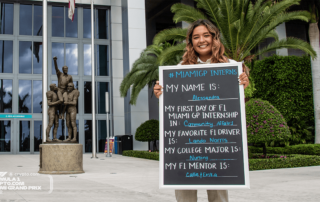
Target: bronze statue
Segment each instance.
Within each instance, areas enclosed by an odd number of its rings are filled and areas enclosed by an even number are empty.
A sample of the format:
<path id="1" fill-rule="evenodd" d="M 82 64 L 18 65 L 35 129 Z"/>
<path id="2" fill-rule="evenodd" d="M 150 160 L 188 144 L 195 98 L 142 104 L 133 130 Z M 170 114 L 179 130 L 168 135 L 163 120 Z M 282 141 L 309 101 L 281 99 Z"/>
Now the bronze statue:
<path id="1" fill-rule="evenodd" d="M 64 119 L 64 113 L 62 104 L 63 102 L 63 94 L 67 91 L 67 87 L 68 83 L 72 83 L 73 81 L 73 79 L 71 75 L 68 75 L 68 68 L 67 66 L 63 66 L 62 68 L 63 74 L 58 68 L 57 61 L 57 57 L 55 57 L 53 58 L 56 72 L 58 80 L 58 90 L 57 94 L 60 102 L 61 104 L 59 110 L 59 119 Z"/>
<path id="2" fill-rule="evenodd" d="M 63 73 L 59 71 L 57 63 L 57 57 L 53 57 L 55 68 L 57 73 L 58 83 L 58 88 L 55 83 L 50 85 L 50 90 L 46 93 L 49 110 L 48 108 L 49 122 L 46 131 L 47 142 L 62 142 L 56 138 L 58 126 L 59 126 L 59 119 L 64 119 L 64 115 L 66 111 L 66 123 L 68 130 L 68 138 L 64 142 L 70 142 L 74 143 L 77 142 L 77 129 L 76 120 L 77 110 L 76 106 L 78 101 L 78 98 L 80 94 L 78 90 L 74 88 L 73 79 L 71 75 L 68 75 L 68 66 L 62 66 Z M 52 127 L 54 125 L 53 134 L 53 140 L 49 139 L 49 134 Z"/>
<path id="3" fill-rule="evenodd" d="M 59 120 L 58 116 L 57 109 L 60 103 L 60 102 L 58 99 L 57 93 L 54 91 L 58 91 L 58 89 L 56 86 L 56 84 L 51 84 L 50 87 L 50 91 L 47 92 L 46 95 L 49 108 L 48 111 L 49 118 L 49 122 L 46 131 L 46 139 L 49 143 L 50 142 L 54 141 L 57 142 L 61 141 L 56 138 L 58 126 L 59 126 Z M 54 125 L 53 134 L 53 139 L 52 141 L 49 137 L 50 130 L 53 125 Z"/>
<path id="4" fill-rule="evenodd" d="M 68 84 L 67 91 L 63 95 L 64 104 L 66 109 L 66 123 L 68 130 L 68 139 L 64 140 L 67 141 L 78 141 L 76 140 L 77 134 L 77 128 L 76 121 L 77 109 L 76 107 L 79 95 L 80 95 L 80 93 L 76 88 L 75 90 L 74 85 L 72 82 Z M 73 135 L 73 139 L 71 140 L 72 135 Z"/>

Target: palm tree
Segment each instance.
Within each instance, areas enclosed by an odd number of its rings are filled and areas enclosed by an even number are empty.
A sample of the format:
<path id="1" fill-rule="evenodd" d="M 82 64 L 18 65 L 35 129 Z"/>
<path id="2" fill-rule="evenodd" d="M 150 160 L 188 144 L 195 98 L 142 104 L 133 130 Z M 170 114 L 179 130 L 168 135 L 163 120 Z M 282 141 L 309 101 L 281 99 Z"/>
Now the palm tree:
<path id="1" fill-rule="evenodd" d="M 134 63 L 131 70 L 125 77 L 122 82 L 120 86 L 120 92 L 122 97 L 126 96 L 129 89 L 132 87 L 131 95 L 130 100 L 130 104 L 135 105 L 139 94 L 142 89 L 148 84 L 149 88 L 153 85 L 158 78 L 158 70 L 159 64 L 158 60 L 159 56 L 165 52 L 169 48 L 173 46 L 170 43 L 166 42 L 164 43 L 160 43 L 157 45 L 151 45 L 146 48 L 142 52 L 140 56 Z M 172 55 L 172 57 L 167 57 L 167 61 L 161 65 L 175 65 L 179 63 L 182 57 L 176 55 Z M 173 49 L 176 47 L 174 45 Z"/>
<path id="2" fill-rule="evenodd" d="M 311 56 L 313 60 L 317 54 L 309 44 L 302 40 L 294 38 L 290 38 L 279 40 L 274 28 L 283 23 L 292 20 L 302 20 L 308 22 L 311 16 L 309 12 L 305 11 L 296 11 L 288 12 L 286 11 L 290 6 L 299 4 L 300 0 L 285 0 L 275 3 L 271 1 L 257 0 L 254 5 L 250 0 L 196 0 L 198 9 L 193 7 L 179 3 L 173 5 L 171 9 L 175 14 L 173 19 L 176 23 L 184 21 L 188 23 L 191 23 L 199 19 L 209 19 L 220 29 L 221 35 L 221 41 L 226 49 L 225 53 L 228 58 L 238 61 L 250 61 L 257 56 L 273 50 L 284 48 L 300 49 Z M 186 29 L 174 28 L 169 30 L 164 30 L 155 36 L 153 43 L 156 45 L 169 40 L 184 41 L 186 38 Z M 175 55 L 183 53 L 185 47 L 185 43 L 181 43 L 176 46 L 170 47 L 160 55 L 158 61 L 160 65 Z M 274 37 L 275 41 L 264 48 L 260 50 L 255 50 L 255 47 L 264 40 L 270 37 Z M 201 13 L 202 9 L 205 13 Z"/>
<path id="3" fill-rule="evenodd" d="M 312 75 L 313 85 L 314 110 L 315 120 L 315 142 L 316 144 L 320 144 L 320 84 L 318 80 L 319 80 L 320 76 L 320 68 L 319 63 L 320 61 L 318 57 L 316 60 L 311 60 Z M 318 0 L 310 0 L 309 5 L 310 3 L 311 19 L 309 23 L 309 37 L 310 43 L 313 49 L 319 54 L 320 50 L 319 49 L 319 32 L 318 23 L 319 17 L 318 13 L 320 10 L 320 1 Z"/>

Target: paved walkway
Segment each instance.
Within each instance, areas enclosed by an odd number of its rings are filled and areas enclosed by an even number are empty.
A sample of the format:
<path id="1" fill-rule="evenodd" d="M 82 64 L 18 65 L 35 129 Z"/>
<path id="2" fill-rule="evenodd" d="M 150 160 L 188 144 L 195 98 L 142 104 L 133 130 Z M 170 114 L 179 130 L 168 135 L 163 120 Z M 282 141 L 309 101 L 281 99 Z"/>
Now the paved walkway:
<path id="1" fill-rule="evenodd" d="M 28 186 L 41 186 L 41 191 L 31 190 L 11 191 L 7 190 L 0 193 L 0 202 L 70 202 L 74 201 L 81 202 L 95 202 L 99 201 L 104 202 L 175 202 L 174 190 L 159 190 L 158 186 L 159 182 L 158 178 L 159 174 L 158 163 L 157 161 L 126 157 L 115 155 L 111 158 L 107 158 L 98 153 L 99 159 L 91 159 L 91 154 L 84 154 L 84 166 L 85 174 L 71 175 L 52 175 L 53 183 L 53 192 L 49 195 L 50 186 L 48 174 L 34 177 L 20 177 L 20 180 L 24 182 Z M 229 202 L 320 202 L 320 166 L 311 167 L 257 171 L 250 172 L 250 176 L 251 190 L 233 190 L 229 191 Z M 0 172 L 8 172 L 5 177 L 19 173 L 36 173 L 39 169 L 39 155 L 0 155 Z M 199 202 L 206 202 L 206 190 L 201 190 L 198 192 Z"/>

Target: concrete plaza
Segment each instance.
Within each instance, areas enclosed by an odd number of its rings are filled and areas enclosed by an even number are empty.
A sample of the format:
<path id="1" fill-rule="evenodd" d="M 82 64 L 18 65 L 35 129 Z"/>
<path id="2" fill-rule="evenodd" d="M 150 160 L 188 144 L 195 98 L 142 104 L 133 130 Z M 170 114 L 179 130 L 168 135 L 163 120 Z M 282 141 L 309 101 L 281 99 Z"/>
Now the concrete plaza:
<path id="1" fill-rule="evenodd" d="M 160 190 L 158 176 L 159 176 L 158 161 L 141 159 L 116 155 L 111 158 L 107 158 L 100 154 L 98 159 L 91 159 L 91 154 L 83 154 L 85 174 L 69 175 L 52 175 L 53 186 L 53 190 L 50 194 L 50 176 L 46 175 L 34 176 L 21 176 L 18 178 L 28 186 L 32 186 L 36 189 L 41 185 L 41 190 L 11 190 L 0 191 L 0 202 L 69 202 L 73 201 L 82 202 L 94 202 L 98 201 L 119 202 L 175 202 L 174 190 Z M 320 202 L 320 166 L 310 167 L 256 171 L 250 171 L 250 178 L 251 190 L 229 190 L 229 202 Z M 39 155 L 0 155 L 0 172 L 8 172 L 4 177 L 14 176 L 18 173 L 37 173 L 39 169 Z M 207 202 L 205 190 L 198 190 L 198 202 Z"/>

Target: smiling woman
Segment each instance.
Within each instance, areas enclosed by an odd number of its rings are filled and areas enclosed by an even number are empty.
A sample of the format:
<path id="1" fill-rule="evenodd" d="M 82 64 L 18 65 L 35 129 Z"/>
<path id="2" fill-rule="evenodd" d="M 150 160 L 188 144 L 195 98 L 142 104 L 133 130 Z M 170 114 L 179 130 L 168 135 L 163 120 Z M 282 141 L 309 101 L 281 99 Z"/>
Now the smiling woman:
<path id="1" fill-rule="evenodd" d="M 187 35 L 186 41 L 188 41 L 185 54 L 184 53 L 182 65 L 189 64 L 198 64 L 198 57 L 201 61 L 205 62 L 210 59 L 210 63 L 223 63 L 228 62 L 228 58 L 223 55 L 225 50 L 223 45 L 220 41 L 220 33 L 217 27 L 207 20 L 198 20 L 193 23 L 189 29 Z"/>
<path id="2" fill-rule="evenodd" d="M 225 50 L 223 45 L 220 40 L 220 33 L 219 29 L 208 20 L 197 20 L 191 24 L 189 28 L 187 33 L 185 53 L 184 53 L 182 62 L 179 64 L 182 65 L 198 64 L 211 63 L 221 63 L 236 62 L 233 60 L 229 60 L 225 55 Z M 176 190 L 175 193 L 177 202 L 186 202 L 184 201 L 197 202 L 197 190 Z M 228 194 L 227 190 L 207 190 L 209 201 L 219 201 L 228 202 Z M 200 125 L 204 126 L 213 127 L 212 123 L 208 122 L 198 123 L 190 123 L 186 120 L 183 124 L 187 127 L 192 127 L 196 125 Z M 244 84 L 244 88 L 248 87 L 249 82 L 246 73 L 242 73 L 239 77 L 240 85 Z M 154 88 L 154 93 L 157 98 L 162 94 L 162 86 L 158 85 L 160 81 L 158 81 Z"/>

